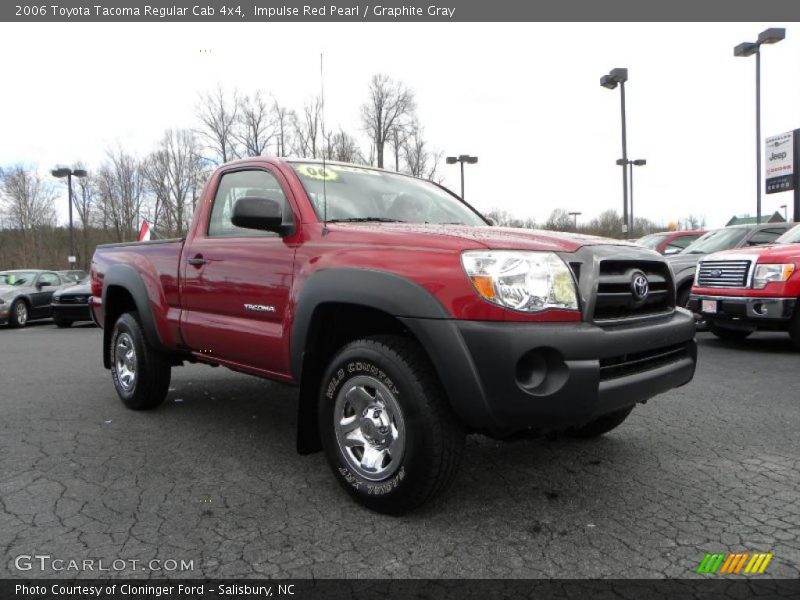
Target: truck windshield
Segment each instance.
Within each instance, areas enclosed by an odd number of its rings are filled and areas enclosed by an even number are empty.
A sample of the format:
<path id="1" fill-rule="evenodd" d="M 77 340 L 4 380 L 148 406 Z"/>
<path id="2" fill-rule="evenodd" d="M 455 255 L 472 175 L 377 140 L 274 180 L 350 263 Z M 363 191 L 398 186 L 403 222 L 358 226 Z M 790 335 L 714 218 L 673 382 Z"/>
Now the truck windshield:
<path id="1" fill-rule="evenodd" d="M 661 243 L 667 239 L 667 235 L 661 234 L 650 234 L 639 239 L 636 243 L 641 246 L 651 249 L 656 249 Z"/>
<path id="2" fill-rule="evenodd" d="M 486 221 L 475 211 L 435 184 L 416 178 L 364 167 L 330 164 L 323 167 L 321 163 L 291 162 L 292 166 L 303 184 L 318 218 L 322 220 L 327 213 L 327 221 L 387 221 L 417 223 L 458 224 L 477 226 L 487 226 Z M 323 205 L 323 190 L 327 201 L 327 210 Z"/>
<path id="3" fill-rule="evenodd" d="M 748 230 L 744 228 L 729 228 L 710 231 L 688 246 L 683 252 L 685 254 L 707 254 L 733 248 L 747 235 Z"/>
<path id="4" fill-rule="evenodd" d="M 800 224 L 787 231 L 774 242 L 777 244 L 783 244 L 800 243 Z"/>

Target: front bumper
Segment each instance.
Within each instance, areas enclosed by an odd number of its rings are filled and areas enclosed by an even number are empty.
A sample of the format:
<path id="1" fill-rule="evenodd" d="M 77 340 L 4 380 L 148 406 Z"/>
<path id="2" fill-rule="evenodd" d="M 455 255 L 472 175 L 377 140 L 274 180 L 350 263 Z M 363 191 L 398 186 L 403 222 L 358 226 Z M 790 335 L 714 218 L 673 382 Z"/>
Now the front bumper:
<path id="1" fill-rule="evenodd" d="M 510 433 L 527 429 L 558 431 L 582 425 L 604 414 L 627 407 L 689 382 L 695 371 L 697 352 L 694 339 L 695 327 L 692 315 L 680 309 L 666 317 L 601 326 L 590 323 L 523 323 L 460 321 L 431 321 L 422 324 L 409 322 L 424 320 L 404 319 L 429 352 L 455 411 L 470 428 L 491 433 Z"/>
<path id="2" fill-rule="evenodd" d="M 702 316 L 705 320 L 745 329 L 754 330 L 759 328 L 772 329 L 787 329 L 794 313 L 797 302 L 795 298 L 779 298 L 716 296 L 701 294 L 691 294 L 688 305 L 689 310 Z M 708 310 L 709 302 L 712 310 Z"/>
<path id="3" fill-rule="evenodd" d="M 91 321 L 92 319 L 88 304 L 75 304 L 67 303 L 65 304 L 51 303 L 52 317 L 55 319 L 74 321 Z"/>

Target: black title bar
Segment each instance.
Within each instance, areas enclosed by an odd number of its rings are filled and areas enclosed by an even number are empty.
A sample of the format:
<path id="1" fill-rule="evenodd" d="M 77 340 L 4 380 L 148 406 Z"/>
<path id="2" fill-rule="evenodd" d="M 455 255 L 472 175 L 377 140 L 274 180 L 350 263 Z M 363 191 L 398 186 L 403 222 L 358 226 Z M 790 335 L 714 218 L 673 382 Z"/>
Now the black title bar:
<path id="1" fill-rule="evenodd" d="M 795 0 L 676 0 L 664 1 L 642 0 L 485 0 L 389 0 L 293 1 L 259 0 L 205 1 L 68 0 L 56 1 L 51 0 L 29 1 L 3 0 L 0 4 L 0 21 L 41 22 L 267 22 L 275 21 L 322 22 L 486 22 L 619 21 L 623 22 L 652 21 L 718 22 L 723 21 L 800 21 L 800 3 Z"/>

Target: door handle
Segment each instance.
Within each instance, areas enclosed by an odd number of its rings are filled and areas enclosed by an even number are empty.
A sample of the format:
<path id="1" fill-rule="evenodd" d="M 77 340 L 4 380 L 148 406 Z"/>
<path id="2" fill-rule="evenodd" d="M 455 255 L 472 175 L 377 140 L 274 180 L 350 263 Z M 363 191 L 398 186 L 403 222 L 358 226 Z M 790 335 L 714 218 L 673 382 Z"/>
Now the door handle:
<path id="1" fill-rule="evenodd" d="M 195 257 L 187 259 L 187 261 L 190 265 L 198 267 L 203 265 L 207 262 L 206 261 L 203 257 L 203 256 L 198 254 Z"/>

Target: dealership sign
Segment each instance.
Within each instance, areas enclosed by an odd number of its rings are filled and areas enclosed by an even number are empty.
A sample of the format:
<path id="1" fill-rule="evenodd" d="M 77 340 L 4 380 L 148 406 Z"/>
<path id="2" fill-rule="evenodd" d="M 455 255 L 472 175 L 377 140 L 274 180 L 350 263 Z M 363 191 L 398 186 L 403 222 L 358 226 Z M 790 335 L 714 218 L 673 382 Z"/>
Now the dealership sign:
<path id="1" fill-rule="evenodd" d="M 794 138 L 795 132 L 787 132 L 782 134 L 766 138 L 766 150 L 765 154 L 766 164 L 766 194 L 791 190 L 795 188 L 794 169 Z"/>

